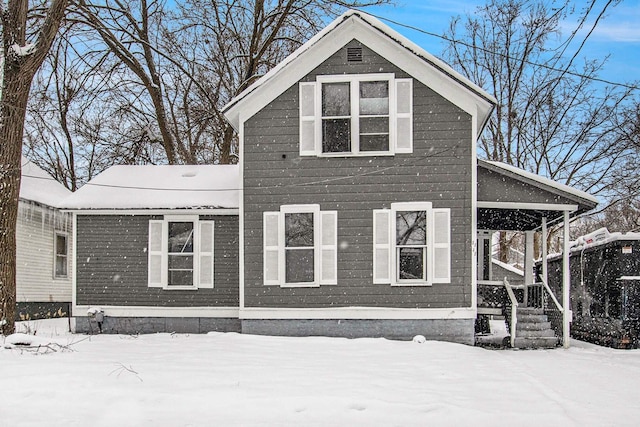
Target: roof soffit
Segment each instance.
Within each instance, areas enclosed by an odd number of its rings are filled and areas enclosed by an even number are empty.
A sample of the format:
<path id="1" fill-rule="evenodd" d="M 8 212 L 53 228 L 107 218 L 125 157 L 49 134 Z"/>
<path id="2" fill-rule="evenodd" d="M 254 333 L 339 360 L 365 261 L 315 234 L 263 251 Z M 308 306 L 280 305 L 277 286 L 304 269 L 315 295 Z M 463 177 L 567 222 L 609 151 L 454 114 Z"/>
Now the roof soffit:
<path id="1" fill-rule="evenodd" d="M 480 132 L 492 110 L 496 100 L 446 65 L 394 31 L 378 21 L 375 27 L 357 13 L 347 13 L 307 42 L 285 60 L 224 107 L 224 114 L 235 128 L 239 129 L 241 123 L 256 114 L 270 102 L 307 75 L 352 40 L 356 39 L 430 88 L 472 116 L 478 118 L 476 132 Z M 375 19 L 367 16 L 371 20 Z"/>

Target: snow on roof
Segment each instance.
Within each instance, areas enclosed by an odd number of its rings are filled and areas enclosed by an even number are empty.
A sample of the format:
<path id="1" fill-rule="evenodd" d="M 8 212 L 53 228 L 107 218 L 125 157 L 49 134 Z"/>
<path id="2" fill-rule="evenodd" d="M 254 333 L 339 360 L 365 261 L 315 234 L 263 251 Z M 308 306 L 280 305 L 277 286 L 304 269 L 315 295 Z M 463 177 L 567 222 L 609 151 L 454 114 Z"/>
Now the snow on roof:
<path id="1" fill-rule="evenodd" d="M 70 210 L 99 209 L 173 209 L 196 208 L 224 208 L 235 209 L 239 207 L 239 188 L 240 184 L 239 167 L 234 165 L 127 165 L 111 167 L 90 181 L 63 202 L 63 207 Z"/>
<path id="2" fill-rule="evenodd" d="M 326 36 L 347 22 L 355 22 L 356 19 L 367 24 L 377 32 L 386 36 L 395 42 L 394 50 L 400 51 L 404 48 L 435 68 L 452 80 L 465 87 L 476 96 L 482 99 L 482 103 L 488 105 L 483 110 L 483 116 L 478 128 L 483 128 L 494 106 L 497 102 L 494 97 L 462 75 L 445 63 L 376 18 L 366 13 L 356 10 L 348 10 L 311 38 L 290 55 L 242 92 L 231 100 L 227 105 L 223 107 L 223 112 L 232 125 L 237 128 L 240 113 L 236 107 L 243 99 L 257 91 L 266 84 L 272 80 L 291 64 L 321 42 Z M 432 89 L 442 89 L 435 85 Z M 342 42 L 350 40 L 340 40 L 337 42 Z M 375 47 L 382 49 L 381 45 Z M 295 67 L 300 71 L 301 67 Z M 336 50 L 339 45 L 335 45 Z"/>
<path id="3" fill-rule="evenodd" d="M 53 207 L 59 207 L 63 200 L 73 193 L 57 181 L 46 172 L 35 164 L 23 156 L 22 159 L 22 167 L 19 199 L 31 201 Z"/>
<path id="4" fill-rule="evenodd" d="M 518 275 L 523 276 L 524 276 L 524 272 L 520 269 L 516 267 L 506 263 L 500 261 L 494 258 L 492 258 L 492 263 L 506 270 Z"/>
<path id="5" fill-rule="evenodd" d="M 616 232 L 610 233 L 606 227 L 604 227 L 579 237 L 574 240 L 569 242 L 569 252 L 574 253 L 618 241 L 627 241 L 640 240 L 640 233 L 632 232 L 623 233 L 621 232 Z M 562 256 L 561 252 L 557 253 L 551 253 L 547 255 L 547 260 L 553 260 Z M 625 279 L 621 278 L 620 280 L 635 280 L 633 279 Z M 623 276 L 627 278 L 632 276 Z"/>
<path id="6" fill-rule="evenodd" d="M 496 161 L 483 160 L 479 160 L 479 163 L 484 162 L 527 179 L 531 180 L 569 194 L 592 202 L 596 204 L 598 203 L 598 199 L 590 194 L 567 185 L 559 183 L 555 181 L 524 170 L 508 164 Z"/>
<path id="7" fill-rule="evenodd" d="M 640 233 L 630 232 L 626 233 L 616 232 L 610 233 L 606 227 L 604 227 L 579 237 L 575 240 L 570 242 L 570 249 L 572 252 L 579 251 L 589 248 L 598 246 L 613 242 L 620 241 L 640 240 Z"/>

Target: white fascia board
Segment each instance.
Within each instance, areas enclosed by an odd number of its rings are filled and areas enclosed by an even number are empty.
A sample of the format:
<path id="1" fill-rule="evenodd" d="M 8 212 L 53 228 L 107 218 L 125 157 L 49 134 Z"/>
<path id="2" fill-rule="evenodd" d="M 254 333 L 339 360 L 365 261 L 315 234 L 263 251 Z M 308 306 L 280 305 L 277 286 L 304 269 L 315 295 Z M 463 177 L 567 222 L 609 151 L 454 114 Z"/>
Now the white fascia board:
<path id="1" fill-rule="evenodd" d="M 85 305 L 73 305 L 72 312 L 74 317 L 80 317 L 87 316 L 87 310 L 91 307 L 98 307 L 103 311 L 105 316 L 116 317 L 200 317 L 223 318 L 238 318 L 239 310 L 237 307 L 176 307 L 134 306 Z"/>
<path id="2" fill-rule="evenodd" d="M 389 320 L 395 319 L 400 320 L 445 319 L 476 319 L 477 309 L 473 307 L 424 309 L 404 308 L 347 307 L 343 308 L 246 308 L 240 309 L 239 315 L 241 319 L 315 319 L 336 320 L 340 319 Z"/>
<path id="3" fill-rule="evenodd" d="M 225 115 L 236 130 L 240 127 L 240 111 L 246 119 L 251 117 L 321 64 L 350 41 L 356 39 L 472 116 L 480 114 L 477 126 L 483 127 L 496 102 L 495 99 L 442 62 L 377 20 L 375 26 L 368 20 L 375 20 L 369 16 L 367 22 L 359 16 L 352 16 L 343 22 L 344 15 L 314 37 L 244 92 L 229 103 L 223 110 Z M 296 66 L 288 66 L 294 62 Z M 478 135 L 482 129 L 477 129 Z"/>
<path id="4" fill-rule="evenodd" d="M 130 209 L 95 209 L 73 210 L 63 210 L 63 212 L 70 212 L 80 216 L 89 215 L 113 215 L 136 216 L 165 215 L 174 215 L 179 216 L 198 215 L 235 216 L 239 216 L 239 209 L 235 208 L 215 208 L 213 209 Z"/>
<path id="5" fill-rule="evenodd" d="M 550 211 L 566 211 L 573 212 L 578 209 L 578 205 L 566 204 L 556 204 L 516 202 L 504 202 L 482 201 L 477 201 L 477 208 L 496 209 L 516 209 L 527 210 Z"/>

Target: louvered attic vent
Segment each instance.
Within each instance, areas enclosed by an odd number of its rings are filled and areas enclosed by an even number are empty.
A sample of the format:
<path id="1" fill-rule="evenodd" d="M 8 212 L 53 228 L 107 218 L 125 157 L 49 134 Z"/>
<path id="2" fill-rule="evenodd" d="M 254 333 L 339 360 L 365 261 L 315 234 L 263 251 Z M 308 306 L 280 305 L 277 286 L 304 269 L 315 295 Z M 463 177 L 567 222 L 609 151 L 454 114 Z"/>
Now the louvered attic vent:
<path id="1" fill-rule="evenodd" d="M 347 49 L 347 61 L 350 62 L 361 62 L 363 61 L 363 57 L 362 48 L 360 47 L 350 47 L 348 48 Z"/>

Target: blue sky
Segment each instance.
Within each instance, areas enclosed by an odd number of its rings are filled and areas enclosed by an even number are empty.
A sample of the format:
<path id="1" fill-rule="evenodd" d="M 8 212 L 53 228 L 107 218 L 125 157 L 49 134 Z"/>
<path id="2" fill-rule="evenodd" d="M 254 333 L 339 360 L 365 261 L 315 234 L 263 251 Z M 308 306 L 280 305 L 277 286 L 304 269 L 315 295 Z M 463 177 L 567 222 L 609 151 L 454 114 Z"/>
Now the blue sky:
<path id="1" fill-rule="evenodd" d="M 591 59 L 602 58 L 610 54 L 610 58 L 599 77 L 610 81 L 627 83 L 640 80 L 640 0 L 624 0 L 621 4 L 608 8 L 608 12 L 588 41 L 582 56 Z M 471 0 L 424 1 L 397 0 L 396 6 L 389 6 L 369 8 L 370 12 L 381 17 L 437 34 L 442 34 L 448 27 L 452 17 L 459 15 L 463 16 L 474 11 L 477 5 L 485 4 L 485 1 Z M 440 57 L 444 47 L 442 39 L 386 22 L 384 22 L 434 55 Z M 563 35 L 568 35 L 576 27 L 578 15 L 568 18 L 562 23 Z M 596 8 L 599 12 L 608 1 L 598 0 Z"/>

